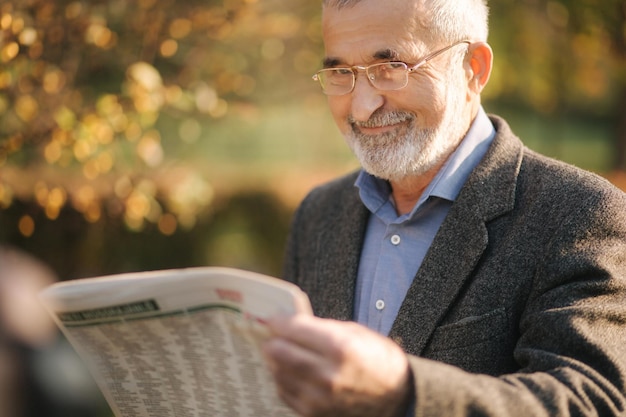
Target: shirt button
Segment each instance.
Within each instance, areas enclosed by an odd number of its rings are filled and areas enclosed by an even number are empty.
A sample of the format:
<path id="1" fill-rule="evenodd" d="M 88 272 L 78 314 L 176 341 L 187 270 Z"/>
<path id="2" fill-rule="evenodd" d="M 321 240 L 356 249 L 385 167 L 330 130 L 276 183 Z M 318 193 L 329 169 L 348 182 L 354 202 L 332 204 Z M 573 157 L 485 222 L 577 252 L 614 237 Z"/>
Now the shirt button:
<path id="1" fill-rule="evenodd" d="M 401 241 L 401 239 L 399 235 L 393 235 L 390 240 L 393 245 L 399 245 Z"/>
<path id="2" fill-rule="evenodd" d="M 380 299 L 376 301 L 375 306 L 377 310 L 383 310 L 385 306 L 385 304 L 383 300 Z"/>

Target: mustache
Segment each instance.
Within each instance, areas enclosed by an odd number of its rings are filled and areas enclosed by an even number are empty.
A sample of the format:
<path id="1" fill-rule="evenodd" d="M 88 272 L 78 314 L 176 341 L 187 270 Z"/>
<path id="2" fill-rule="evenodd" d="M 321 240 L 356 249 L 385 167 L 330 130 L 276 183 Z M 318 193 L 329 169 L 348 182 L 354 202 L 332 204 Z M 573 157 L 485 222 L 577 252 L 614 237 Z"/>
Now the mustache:
<path id="1" fill-rule="evenodd" d="M 368 120 L 364 121 L 356 121 L 352 115 L 348 115 L 348 121 L 353 127 L 362 128 L 372 128 L 388 126 L 408 121 L 412 121 L 416 118 L 412 113 L 401 111 L 383 111 L 379 109 L 372 114 Z"/>

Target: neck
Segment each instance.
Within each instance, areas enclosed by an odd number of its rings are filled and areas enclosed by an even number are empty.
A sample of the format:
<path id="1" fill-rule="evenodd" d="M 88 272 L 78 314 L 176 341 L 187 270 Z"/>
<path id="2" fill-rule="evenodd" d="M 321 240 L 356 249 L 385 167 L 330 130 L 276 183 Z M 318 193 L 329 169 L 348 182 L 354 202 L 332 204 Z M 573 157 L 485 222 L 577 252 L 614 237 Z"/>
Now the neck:
<path id="1" fill-rule="evenodd" d="M 413 208 L 423 193 L 435 176 L 443 164 L 441 163 L 423 175 L 407 177 L 397 180 L 390 181 L 392 189 L 392 195 L 395 203 L 397 215 L 402 215 L 410 212 Z"/>

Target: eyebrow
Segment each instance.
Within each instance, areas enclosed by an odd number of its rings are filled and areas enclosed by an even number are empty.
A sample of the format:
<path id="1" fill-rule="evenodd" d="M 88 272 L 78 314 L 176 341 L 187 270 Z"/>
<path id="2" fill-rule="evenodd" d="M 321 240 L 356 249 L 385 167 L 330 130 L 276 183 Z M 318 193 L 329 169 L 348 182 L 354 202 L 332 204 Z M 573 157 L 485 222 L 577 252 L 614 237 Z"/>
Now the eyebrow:
<path id="1" fill-rule="evenodd" d="M 399 60 L 399 53 L 395 50 L 388 48 L 381 50 L 377 51 L 371 56 L 376 60 Z M 342 64 L 345 62 L 341 59 L 336 57 L 326 57 L 323 61 L 323 68 L 331 68 Z"/>
<path id="2" fill-rule="evenodd" d="M 342 62 L 343 61 L 338 58 L 330 57 L 328 57 L 323 60 L 323 68 L 331 68 L 341 64 Z"/>
<path id="3" fill-rule="evenodd" d="M 378 51 L 373 55 L 375 59 L 395 60 L 399 59 L 399 53 L 395 50 L 389 48 L 382 50 Z"/>

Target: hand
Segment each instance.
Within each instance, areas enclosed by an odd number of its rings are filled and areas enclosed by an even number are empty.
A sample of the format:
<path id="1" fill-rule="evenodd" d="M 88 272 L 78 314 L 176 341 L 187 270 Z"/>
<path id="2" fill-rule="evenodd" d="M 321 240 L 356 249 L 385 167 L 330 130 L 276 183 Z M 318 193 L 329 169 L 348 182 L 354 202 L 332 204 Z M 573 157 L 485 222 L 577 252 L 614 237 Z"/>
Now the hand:
<path id="1" fill-rule="evenodd" d="M 403 416 L 410 400 L 411 382 L 410 369 L 406 355 L 399 346 L 392 341 L 356 323 L 317 318 L 306 314 L 298 314 L 290 317 L 274 317 L 267 322 L 272 335 L 263 345 L 263 350 L 276 383 L 279 396 L 300 415 L 307 417 Z"/>

